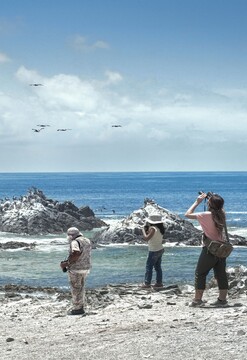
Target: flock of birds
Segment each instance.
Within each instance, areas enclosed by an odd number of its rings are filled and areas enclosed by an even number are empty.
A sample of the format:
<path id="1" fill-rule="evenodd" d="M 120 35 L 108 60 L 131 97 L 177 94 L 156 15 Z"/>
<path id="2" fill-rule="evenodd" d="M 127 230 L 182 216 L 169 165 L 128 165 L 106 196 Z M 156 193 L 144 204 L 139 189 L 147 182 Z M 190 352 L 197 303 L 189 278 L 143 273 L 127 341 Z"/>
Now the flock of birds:
<path id="1" fill-rule="evenodd" d="M 47 127 L 50 127 L 50 125 L 46 124 L 37 124 L 39 125 L 35 125 L 40 128 L 32 128 L 32 130 L 36 133 L 38 133 L 43 130 Z M 63 132 L 72 130 L 73 129 L 67 128 L 58 128 L 57 131 Z M 112 125 L 112 127 L 117 128 L 122 127 L 122 125 L 119 125 L 115 124 L 117 125 Z"/>
<path id="2" fill-rule="evenodd" d="M 46 124 L 39 124 L 35 126 L 37 126 L 40 128 L 31 129 L 35 132 L 38 133 L 42 130 L 43 130 L 47 127 L 50 127 L 50 125 Z M 66 131 L 71 130 L 73 129 L 65 128 L 60 128 L 56 130 L 59 131 Z"/>
<path id="3" fill-rule="evenodd" d="M 35 126 L 39 127 L 34 129 L 31 129 L 36 133 L 38 133 L 43 130 L 47 127 L 50 127 L 50 125 L 46 124 L 39 124 Z M 43 84 L 39 83 L 32 83 L 28 85 L 31 86 L 38 87 L 40 86 L 44 86 Z M 69 128 L 60 128 L 56 130 L 62 132 L 73 130 Z M 112 124 L 114 125 L 110 125 L 114 128 L 120 128 L 123 126 L 119 124 Z"/>

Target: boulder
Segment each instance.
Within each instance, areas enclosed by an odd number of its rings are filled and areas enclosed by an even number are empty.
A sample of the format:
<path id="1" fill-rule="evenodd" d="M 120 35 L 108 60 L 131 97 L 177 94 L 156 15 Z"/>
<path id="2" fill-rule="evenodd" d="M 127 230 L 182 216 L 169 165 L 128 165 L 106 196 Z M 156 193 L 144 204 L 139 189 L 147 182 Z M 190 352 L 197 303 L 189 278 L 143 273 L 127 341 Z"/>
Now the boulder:
<path id="1" fill-rule="evenodd" d="M 4 201 L 0 204 L 0 231 L 21 234 L 38 235 L 57 234 L 66 232 L 67 229 L 72 226 L 78 227 L 82 231 L 89 230 L 106 226 L 104 222 L 95 216 L 92 210 L 87 206 L 79 208 L 69 201 L 61 203 L 52 199 L 48 199 L 42 191 L 35 188 L 31 188 L 26 195 L 21 197 L 20 199 L 14 198 L 13 201 L 8 200 Z"/>
<path id="2" fill-rule="evenodd" d="M 23 248 L 25 250 L 31 250 L 35 248 L 36 244 L 34 243 L 19 242 L 15 241 L 9 241 L 5 243 L 0 243 L 0 249 L 4 250 L 11 249 L 18 249 Z"/>
<path id="3" fill-rule="evenodd" d="M 192 222 L 186 220 L 166 209 L 161 207 L 152 200 L 146 199 L 145 198 L 143 207 L 135 211 L 125 218 L 109 226 L 102 231 L 97 232 L 94 236 L 93 241 L 98 244 L 125 243 L 143 243 L 142 230 L 146 218 L 153 214 L 160 214 L 165 227 L 164 242 L 171 243 L 178 245 L 193 245 L 197 246 L 201 244 L 202 231 L 193 226 Z M 243 237 L 229 234 L 231 242 L 236 245 L 247 245 L 247 240 Z"/>

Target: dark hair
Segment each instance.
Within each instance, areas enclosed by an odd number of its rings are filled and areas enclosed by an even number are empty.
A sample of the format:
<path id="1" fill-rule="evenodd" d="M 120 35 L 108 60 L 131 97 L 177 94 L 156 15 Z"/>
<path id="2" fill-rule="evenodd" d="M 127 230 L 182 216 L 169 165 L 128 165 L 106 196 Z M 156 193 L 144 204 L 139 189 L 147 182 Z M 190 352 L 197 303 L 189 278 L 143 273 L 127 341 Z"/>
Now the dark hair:
<path id="1" fill-rule="evenodd" d="M 215 225 L 218 231 L 221 232 L 222 232 L 224 226 L 225 220 L 225 213 L 223 208 L 224 204 L 224 200 L 221 196 L 217 194 L 213 194 L 209 199 L 208 204 L 208 210 L 212 213 L 212 217 Z"/>
<path id="2" fill-rule="evenodd" d="M 156 224 L 151 224 L 151 226 L 153 226 L 157 227 L 160 231 L 163 236 L 165 232 L 165 228 L 163 224 L 164 223 L 158 223 Z"/>

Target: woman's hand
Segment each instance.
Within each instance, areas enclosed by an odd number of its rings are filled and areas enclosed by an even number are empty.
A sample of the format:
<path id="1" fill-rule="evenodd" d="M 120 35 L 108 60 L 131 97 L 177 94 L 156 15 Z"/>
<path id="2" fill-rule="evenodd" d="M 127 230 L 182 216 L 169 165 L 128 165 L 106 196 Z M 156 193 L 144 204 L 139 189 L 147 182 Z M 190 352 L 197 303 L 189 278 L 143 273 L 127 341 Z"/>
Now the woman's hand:
<path id="1" fill-rule="evenodd" d="M 197 198 L 196 201 L 198 204 L 199 205 L 207 196 L 207 194 L 205 193 L 200 194 Z"/>

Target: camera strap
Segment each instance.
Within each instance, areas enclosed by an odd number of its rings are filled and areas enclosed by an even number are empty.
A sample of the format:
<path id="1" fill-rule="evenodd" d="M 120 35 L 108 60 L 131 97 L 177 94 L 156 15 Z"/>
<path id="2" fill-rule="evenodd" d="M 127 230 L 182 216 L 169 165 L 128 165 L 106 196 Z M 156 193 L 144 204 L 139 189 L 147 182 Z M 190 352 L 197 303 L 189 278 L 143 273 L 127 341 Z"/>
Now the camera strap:
<path id="1" fill-rule="evenodd" d="M 81 253 L 82 253 L 80 241 L 76 239 L 75 239 L 77 242 Z"/>

